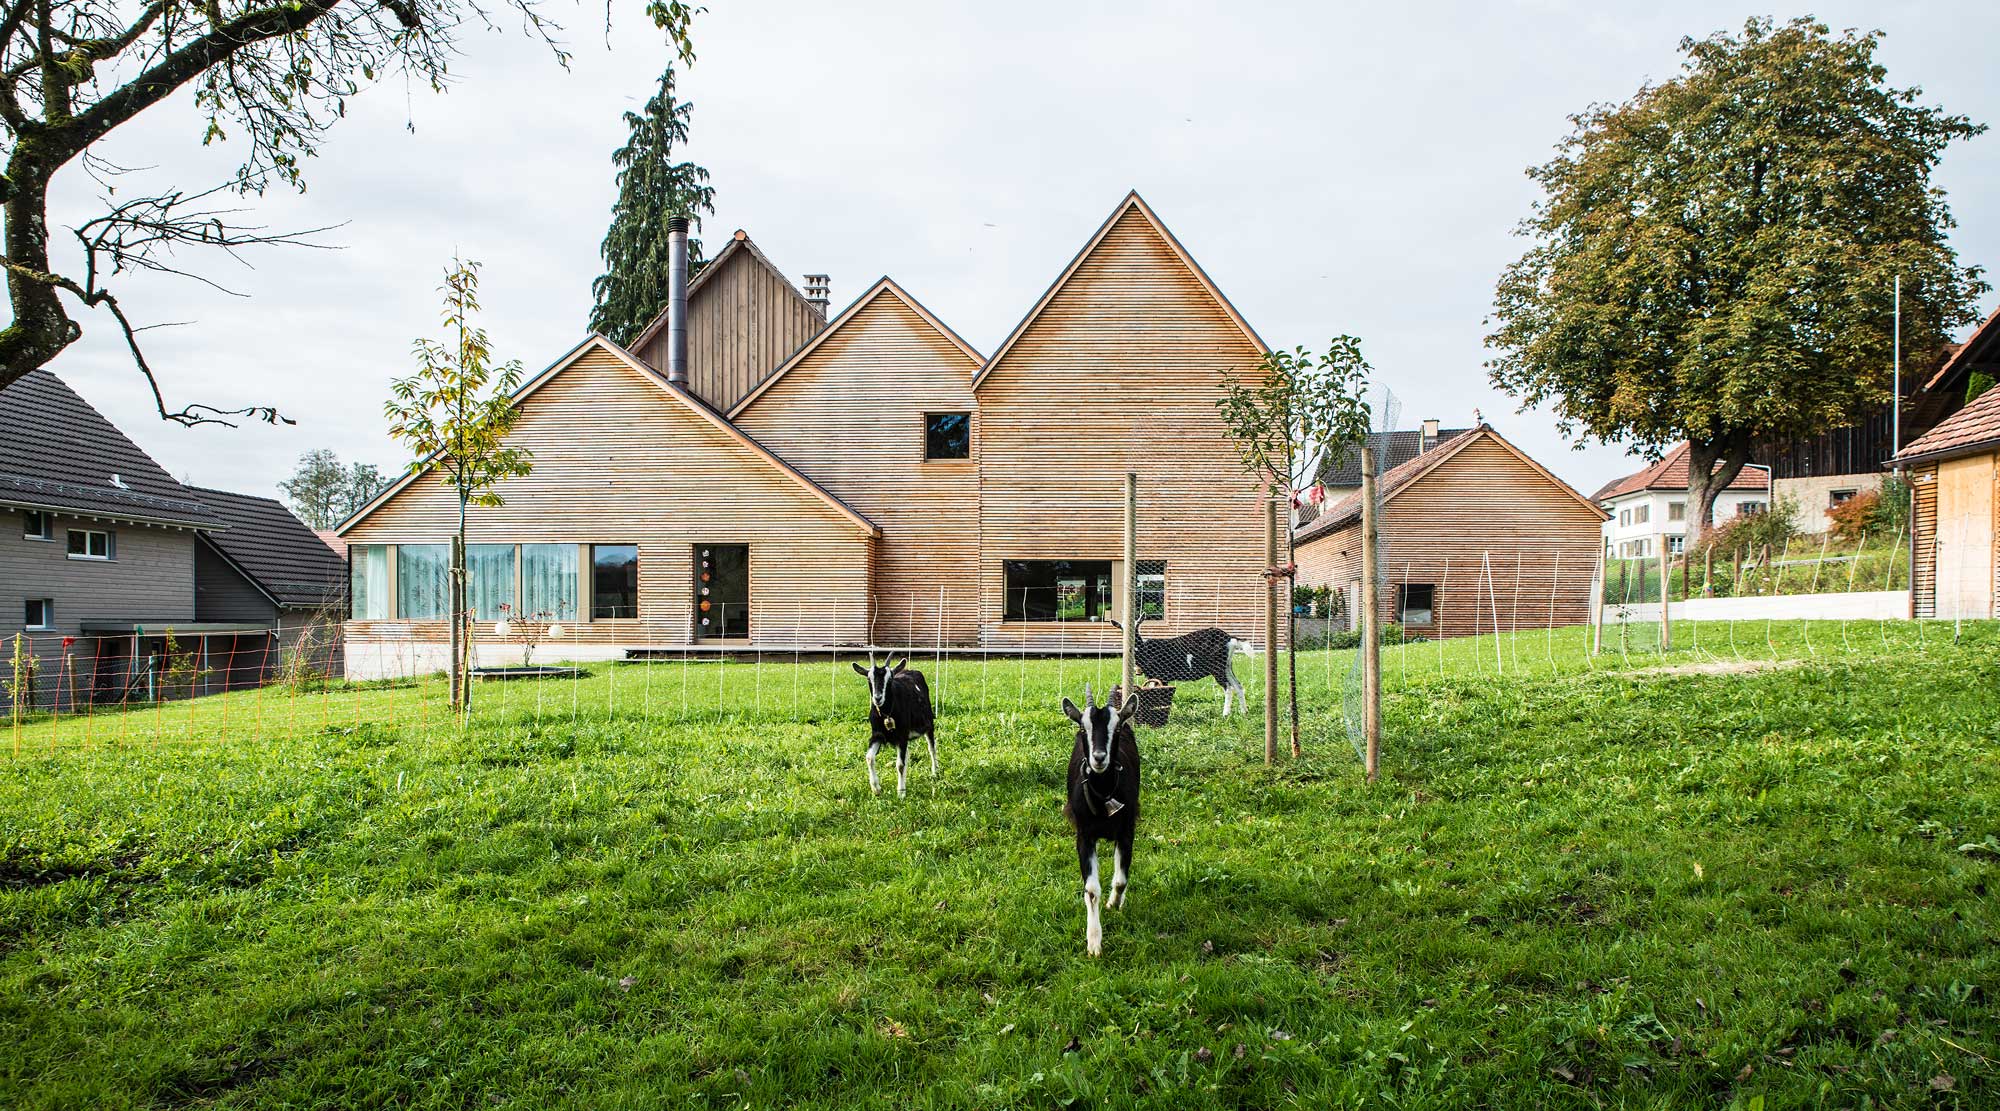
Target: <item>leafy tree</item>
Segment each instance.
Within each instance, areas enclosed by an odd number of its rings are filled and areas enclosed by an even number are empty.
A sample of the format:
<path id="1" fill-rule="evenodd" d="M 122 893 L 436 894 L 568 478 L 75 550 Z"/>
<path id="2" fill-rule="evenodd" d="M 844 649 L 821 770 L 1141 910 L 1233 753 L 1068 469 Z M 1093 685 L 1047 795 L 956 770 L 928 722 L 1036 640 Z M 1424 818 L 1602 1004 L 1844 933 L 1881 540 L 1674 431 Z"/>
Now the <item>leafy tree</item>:
<path id="1" fill-rule="evenodd" d="M 707 170 L 693 163 L 673 161 L 675 146 L 687 143 L 692 106 L 675 100 L 673 69 L 663 72 L 657 93 L 648 101 L 643 114 L 627 112 L 624 117 L 630 131 L 627 144 L 614 153 L 618 195 L 600 253 L 608 269 L 591 285 L 595 301 L 589 326 L 620 345 L 632 342 L 666 306 L 669 271 L 667 224 L 670 216 L 688 216 L 692 230 L 699 231 L 701 213 L 713 214 L 713 192 Z M 688 246 L 691 276 L 702 266 L 700 243 L 691 233 Z"/>
<path id="2" fill-rule="evenodd" d="M 478 263 L 455 260 L 440 291 L 444 296 L 443 326 L 448 344 L 421 338 L 414 343 L 419 372 L 391 383 L 392 399 L 384 405 L 392 436 L 412 449 L 411 474 L 434 469 L 458 497 L 458 525 L 451 550 L 448 606 L 451 617 L 451 695 L 453 707 L 463 713 L 470 703 L 464 674 L 468 648 L 465 537 L 468 505 L 497 506 L 503 503 L 496 488 L 502 479 L 531 473 L 530 452 L 504 443 L 519 414 L 510 397 L 522 380 L 522 365 L 514 360 L 495 368 L 486 332 L 476 325 Z"/>
<path id="3" fill-rule="evenodd" d="M 249 245 L 302 242 L 309 233 L 274 233 L 240 222 L 224 194 L 260 194 L 272 184 L 304 189 L 303 166 L 364 83 L 389 74 L 440 91 L 465 29 L 491 25 L 495 11 L 472 0 L 288 0 L 0 0 L 0 219 L 4 219 L 4 261 L 11 319 L 0 331 L 0 390 L 50 361 L 83 334 L 70 305 L 107 310 L 120 330 L 163 418 L 189 424 L 220 422 L 232 414 L 281 421 L 268 406 L 225 411 L 199 404 L 170 410 L 125 305 L 108 282 L 129 271 L 183 273 L 177 251 L 196 246 L 236 251 Z M 142 144 L 144 110 L 187 88 L 204 120 L 201 144 L 237 139 L 245 143 L 241 165 L 227 182 L 208 188 L 135 191 L 130 171 L 94 153 L 114 134 Z M 48 197 L 56 174 L 79 164 L 103 185 L 104 211 L 74 228 L 81 265 L 61 265 L 52 257 Z M 647 14 L 673 41 L 683 62 L 693 60 L 689 26 L 699 8 L 682 0 L 647 0 Z M 568 64 L 539 0 L 504 0 L 526 27 Z"/>
<path id="4" fill-rule="evenodd" d="M 1982 371 L 1973 371 L 1968 376 L 1964 400 L 1966 404 L 1970 403 L 1995 385 L 1995 377 Z"/>
<path id="5" fill-rule="evenodd" d="M 1834 35 L 1812 19 L 1751 19 L 1740 34 L 1681 41 L 1685 64 L 1673 80 L 1643 88 L 1629 101 L 1580 113 L 1554 159 L 1528 172 L 1546 193 L 1519 231 L 1537 241 L 1498 282 L 1489 377 L 1528 406 L 1551 402 L 1565 433 L 1659 451 L 1684 438 L 1690 445 L 1690 499 L 1697 539 L 1711 524 L 1715 497 L 1735 477 L 1759 440 L 1809 435 L 1851 423 L 1890 400 L 1893 279 L 1903 276 L 1903 327 L 1912 348 L 1930 350 L 1971 317 L 1972 301 L 1985 287 L 1976 268 L 1961 268 L 1945 238 L 1954 221 L 1930 175 L 1950 142 L 1979 134 L 1983 126 L 1919 103 L 1920 90 L 1892 88 L 1874 57 L 1880 33 Z"/>
<path id="6" fill-rule="evenodd" d="M 1315 356 L 1304 349 L 1268 351 L 1256 376 L 1247 379 L 1225 369 L 1217 409 L 1246 471 L 1258 479 L 1271 495 L 1287 494 L 1309 483 L 1327 457 L 1359 444 L 1368 433 L 1370 413 L 1364 397 L 1371 369 L 1354 336 L 1337 336 L 1323 353 Z M 1288 653 L 1292 755 L 1300 755 L 1296 652 Z M 1280 570 L 1290 586 L 1287 597 L 1296 591 L 1296 565 L 1289 563 Z M 1296 612 L 1287 605 L 1288 644 L 1296 645 Z M 1296 514 L 1287 513 L 1288 553 L 1296 540 Z"/>
<path id="7" fill-rule="evenodd" d="M 357 463 L 345 467 L 333 451 L 321 448 L 301 454 L 291 478 L 279 483 L 293 512 L 307 525 L 315 529 L 331 529 L 359 509 L 387 484 L 376 465 Z"/>

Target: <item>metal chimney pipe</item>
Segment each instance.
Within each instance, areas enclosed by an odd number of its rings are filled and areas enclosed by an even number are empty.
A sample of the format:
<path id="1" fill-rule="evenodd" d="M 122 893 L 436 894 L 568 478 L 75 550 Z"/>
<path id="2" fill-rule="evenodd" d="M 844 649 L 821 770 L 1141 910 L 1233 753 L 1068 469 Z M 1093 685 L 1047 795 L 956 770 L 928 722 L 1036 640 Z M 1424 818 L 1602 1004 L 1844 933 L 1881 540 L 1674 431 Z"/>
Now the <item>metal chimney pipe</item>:
<path id="1" fill-rule="evenodd" d="M 667 377 L 670 383 L 684 387 L 688 385 L 687 297 L 689 266 L 688 244 L 689 220 L 683 216 L 672 216 L 668 224 L 669 258 L 668 325 Z"/>

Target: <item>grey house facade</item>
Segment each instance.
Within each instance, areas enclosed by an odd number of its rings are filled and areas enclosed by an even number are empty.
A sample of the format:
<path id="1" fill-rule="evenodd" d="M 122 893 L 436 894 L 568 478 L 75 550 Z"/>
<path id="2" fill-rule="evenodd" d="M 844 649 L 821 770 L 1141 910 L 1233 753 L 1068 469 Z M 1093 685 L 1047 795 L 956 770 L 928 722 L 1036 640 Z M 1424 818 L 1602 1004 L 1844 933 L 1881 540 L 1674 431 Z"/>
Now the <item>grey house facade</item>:
<path id="1" fill-rule="evenodd" d="M 343 561 L 275 501 L 191 488 L 181 484 L 55 375 L 37 370 L 0 393 L 0 639 L 0 705 L 12 704 L 16 683 L 35 706 L 56 709 L 200 693 L 263 682 L 311 623 L 306 615 L 339 605 L 344 596 Z"/>

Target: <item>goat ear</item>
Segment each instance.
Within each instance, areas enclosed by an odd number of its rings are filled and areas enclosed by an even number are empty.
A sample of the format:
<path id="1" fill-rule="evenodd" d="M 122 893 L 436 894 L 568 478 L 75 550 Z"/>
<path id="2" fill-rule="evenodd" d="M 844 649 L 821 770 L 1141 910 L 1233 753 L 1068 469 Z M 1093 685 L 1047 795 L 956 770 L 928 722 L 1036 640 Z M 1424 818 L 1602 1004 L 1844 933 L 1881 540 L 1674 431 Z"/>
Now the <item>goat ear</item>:
<path id="1" fill-rule="evenodd" d="M 1138 700 L 1136 694 L 1126 696 L 1117 713 L 1118 718 L 1122 721 L 1130 720 L 1135 717 L 1138 710 Z"/>
<path id="2" fill-rule="evenodd" d="M 868 671 L 863 668 L 859 662 L 851 662 L 851 666 L 856 673 L 865 677 L 868 675 Z"/>
<path id="3" fill-rule="evenodd" d="M 1066 696 L 1062 703 L 1063 712 L 1074 722 L 1081 724 L 1083 719 L 1082 711 Z"/>
<path id="4" fill-rule="evenodd" d="M 1117 618 L 1112 618 L 1108 621 L 1113 627 L 1122 629 L 1124 627 Z"/>
<path id="5" fill-rule="evenodd" d="M 893 667 L 892 672 L 899 675 L 905 671 L 908 663 L 907 657 L 902 660 L 896 662 Z"/>

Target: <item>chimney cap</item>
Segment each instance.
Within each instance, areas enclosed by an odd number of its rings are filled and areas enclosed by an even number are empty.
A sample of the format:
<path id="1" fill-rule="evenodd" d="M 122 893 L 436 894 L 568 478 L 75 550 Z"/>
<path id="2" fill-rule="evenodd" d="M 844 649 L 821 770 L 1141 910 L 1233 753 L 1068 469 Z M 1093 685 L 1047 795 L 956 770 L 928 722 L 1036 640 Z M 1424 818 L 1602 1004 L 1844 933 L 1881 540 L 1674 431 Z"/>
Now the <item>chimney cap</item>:
<path id="1" fill-rule="evenodd" d="M 733 233 L 733 239 L 739 241 L 743 241 L 747 240 L 747 233 L 744 229 L 738 228 Z"/>
<path id="2" fill-rule="evenodd" d="M 689 230 L 690 222 L 687 216 L 674 215 L 669 217 L 668 228 L 669 233 L 679 232 L 684 233 Z"/>

